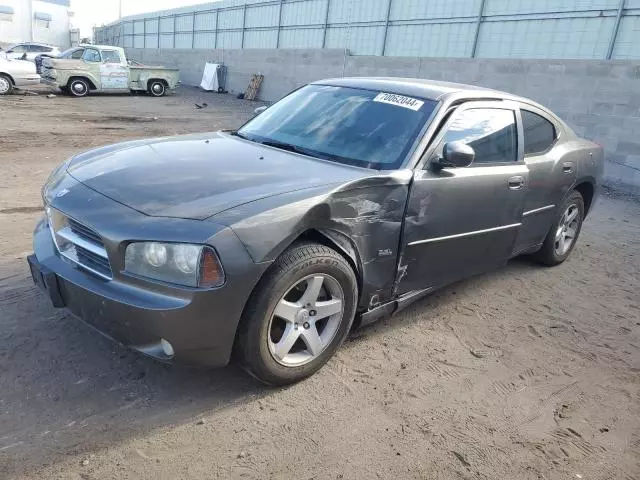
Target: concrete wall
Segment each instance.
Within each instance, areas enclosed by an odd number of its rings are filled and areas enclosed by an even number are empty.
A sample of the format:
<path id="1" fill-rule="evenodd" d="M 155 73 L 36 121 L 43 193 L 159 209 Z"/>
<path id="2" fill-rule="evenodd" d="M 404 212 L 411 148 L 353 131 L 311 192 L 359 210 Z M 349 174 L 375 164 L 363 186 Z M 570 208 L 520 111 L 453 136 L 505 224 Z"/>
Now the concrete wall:
<path id="1" fill-rule="evenodd" d="M 258 97 L 268 101 L 275 101 L 301 85 L 322 78 L 346 76 L 399 76 L 427 78 L 474 84 L 503 90 L 530 98 L 550 108 L 566 121 L 581 135 L 605 145 L 607 160 L 605 174 L 607 184 L 640 194 L 640 62 L 634 61 L 446 59 L 366 56 L 350 56 L 342 50 L 257 50 L 128 49 L 129 56 L 143 62 L 180 67 L 182 83 L 195 86 L 200 83 L 205 62 L 224 63 L 229 70 L 227 88 L 232 93 L 245 91 L 252 73 L 259 73 L 266 76 Z"/>

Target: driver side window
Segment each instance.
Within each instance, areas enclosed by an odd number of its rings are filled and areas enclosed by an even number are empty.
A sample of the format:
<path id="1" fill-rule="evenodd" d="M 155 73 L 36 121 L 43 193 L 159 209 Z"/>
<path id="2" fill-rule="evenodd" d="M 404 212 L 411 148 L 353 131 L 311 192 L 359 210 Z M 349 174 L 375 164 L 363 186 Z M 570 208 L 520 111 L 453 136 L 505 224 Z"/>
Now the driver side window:
<path id="1" fill-rule="evenodd" d="M 462 142 L 474 149 L 475 153 L 474 164 L 485 164 L 517 162 L 517 129 L 513 110 L 488 108 L 473 108 L 456 113 L 444 137 L 442 145 L 451 142 Z"/>
<path id="2" fill-rule="evenodd" d="M 101 62 L 101 59 L 100 54 L 97 50 L 93 49 L 86 49 L 82 58 L 86 61 L 89 62 Z"/>

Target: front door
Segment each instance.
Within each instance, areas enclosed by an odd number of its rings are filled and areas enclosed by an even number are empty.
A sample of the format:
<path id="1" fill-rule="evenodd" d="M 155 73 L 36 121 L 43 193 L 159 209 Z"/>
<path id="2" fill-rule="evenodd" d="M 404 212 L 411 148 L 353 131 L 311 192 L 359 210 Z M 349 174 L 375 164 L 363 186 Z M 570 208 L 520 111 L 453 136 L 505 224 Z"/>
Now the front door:
<path id="1" fill-rule="evenodd" d="M 116 50 L 105 50 L 107 49 L 101 51 L 102 61 L 100 68 L 100 75 L 102 88 L 106 90 L 129 90 L 129 68 L 124 60 L 121 56 L 120 52 Z"/>
<path id="2" fill-rule="evenodd" d="M 523 161 L 522 144 L 516 121 L 517 108 L 508 102 L 471 102 L 458 108 L 452 113 L 427 154 L 427 166 L 416 171 L 409 198 L 402 242 L 403 252 L 400 264 L 399 282 L 396 293 L 402 294 L 410 291 L 440 286 L 502 265 L 510 258 L 520 226 L 529 171 Z M 475 149 L 475 160 L 469 167 L 436 169 L 429 167 L 430 159 L 441 156 L 445 144 L 453 141 L 463 142 Z"/>

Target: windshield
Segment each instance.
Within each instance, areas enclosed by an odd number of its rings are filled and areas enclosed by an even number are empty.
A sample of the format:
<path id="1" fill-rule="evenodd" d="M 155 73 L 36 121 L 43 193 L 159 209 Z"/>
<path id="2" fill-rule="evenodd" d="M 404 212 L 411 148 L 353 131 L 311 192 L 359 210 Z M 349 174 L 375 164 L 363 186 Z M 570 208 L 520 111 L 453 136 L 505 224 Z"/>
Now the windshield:
<path id="1" fill-rule="evenodd" d="M 343 163 L 375 169 L 394 169 L 401 165 L 419 133 L 437 105 L 435 101 L 397 95 L 392 93 L 351 88 L 320 85 L 307 85 L 286 97 L 249 122 L 238 131 L 238 135 L 253 141 Z"/>
<path id="2" fill-rule="evenodd" d="M 59 55 L 58 58 L 79 58 L 82 56 L 83 48 L 74 47 L 67 50 L 66 50 Z M 73 52 L 79 52 L 75 55 L 72 55 L 75 53 Z"/>

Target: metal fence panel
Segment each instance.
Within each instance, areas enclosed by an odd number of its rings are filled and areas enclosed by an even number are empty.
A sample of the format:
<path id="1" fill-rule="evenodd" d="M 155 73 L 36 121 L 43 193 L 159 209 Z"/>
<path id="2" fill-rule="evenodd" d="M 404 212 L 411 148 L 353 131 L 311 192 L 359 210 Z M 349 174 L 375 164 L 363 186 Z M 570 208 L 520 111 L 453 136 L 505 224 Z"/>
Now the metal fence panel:
<path id="1" fill-rule="evenodd" d="M 195 28 L 196 32 L 201 31 L 214 31 L 217 25 L 216 20 L 217 16 L 215 12 L 205 12 L 201 13 L 195 13 Z"/>
<path id="2" fill-rule="evenodd" d="M 272 48 L 276 48 L 277 38 L 277 30 L 247 30 L 245 34 L 244 44 L 245 48 L 259 48 L 263 49 Z"/>
<path id="3" fill-rule="evenodd" d="M 494 22 L 483 23 L 481 33 L 483 41 L 478 45 L 478 56 L 492 58 L 571 58 L 582 59 L 605 58 L 611 33 L 615 19 L 611 17 L 600 17 L 596 18 L 572 18 L 548 20 L 537 20 Z"/>
<path id="4" fill-rule="evenodd" d="M 283 3 L 282 18 L 282 24 L 290 26 L 297 25 L 317 25 L 324 24 L 326 13 L 326 0 L 308 0 L 304 1 Z"/>
<path id="5" fill-rule="evenodd" d="M 324 32 L 324 28 L 308 28 L 304 29 L 290 29 L 282 30 L 280 34 L 280 48 L 321 48 Z"/>
<path id="6" fill-rule="evenodd" d="M 613 58 L 618 59 L 640 59 L 640 16 L 628 17 L 622 19 L 615 46 L 613 53 Z"/>
<path id="7" fill-rule="evenodd" d="M 235 8 L 237 9 L 225 10 L 221 10 L 219 13 L 219 21 L 218 19 L 220 29 L 241 29 L 243 25 L 243 19 L 244 15 L 243 8 Z M 240 46 L 236 47 L 240 49 Z"/>
<path id="8" fill-rule="evenodd" d="M 579 58 L 583 59 L 640 58 L 640 0 L 225 0 L 133 16 L 94 30 L 97 43 L 143 48 L 346 48 L 354 55 L 517 58 Z"/>
<path id="9" fill-rule="evenodd" d="M 328 29 L 326 39 L 326 48 L 347 48 L 354 55 L 379 55 L 381 52 L 384 30 L 384 26 L 373 27 L 364 26 L 360 27 L 333 27 Z"/>
<path id="10" fill-rule="evenodd" d="M 216 40 L 216 36 L 215 32 L 206 32 L 202 33 L 196 33 L 194 40 L 194 48 L 214 49 L 216 46 L 215 42 Z"/>
<path id="11" fill-rule="evenodd" d="M 246 15 L 245 24 L 247 28 L 266 27 L 277 27 L 278 25 L 280 13 L 280 4 L 272 4 L 256 7 L 251 7 L 247 8 Z M 273 46 L 268 48 L 274 48 Z"/>

